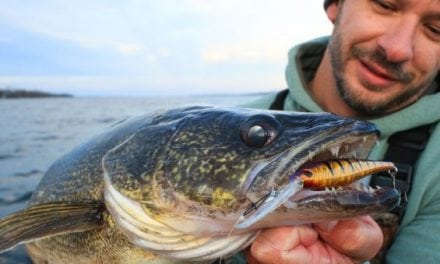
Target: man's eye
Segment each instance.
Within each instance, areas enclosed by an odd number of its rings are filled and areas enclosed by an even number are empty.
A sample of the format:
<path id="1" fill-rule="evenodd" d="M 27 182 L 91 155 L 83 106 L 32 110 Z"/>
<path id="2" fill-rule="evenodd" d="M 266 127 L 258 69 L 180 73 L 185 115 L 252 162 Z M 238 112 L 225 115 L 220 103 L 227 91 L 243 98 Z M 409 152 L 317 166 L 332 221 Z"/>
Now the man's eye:
<path id="1" fill-rule="evenodd" d="M 374 0 L 372 1 L 375 6 L 379 11 L 386 12 L 391 12 L 396 11 L 396 7 L 391 3 L 386 1 L 380 0 Z"/>
<path id="2" fill-rule="evenodd" d="M 429 35 L 433 38 L 437 40 L 440 40 L 440 27 L 435 25 L 430 25 L 428 24 L 424 26 L 427 28 L 428 32 Z"/>

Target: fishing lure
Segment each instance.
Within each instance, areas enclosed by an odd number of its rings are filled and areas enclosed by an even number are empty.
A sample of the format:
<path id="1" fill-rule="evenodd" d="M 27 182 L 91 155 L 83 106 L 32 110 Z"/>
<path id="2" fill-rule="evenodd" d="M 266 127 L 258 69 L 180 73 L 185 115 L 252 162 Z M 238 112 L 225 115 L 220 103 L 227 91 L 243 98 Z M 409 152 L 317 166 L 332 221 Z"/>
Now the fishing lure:
<path id="1" fill-rule="evenodd" d="M 291 179 L 298 177 L 303 181 L 305 187 L 314 187 L 319 188 L 343 186 L 360 179 L 368 175 L 384 171 L 388 171 L 392 175 L 396 173 L 397 169 L 392 162 L 349 159 L 334 159 L 336 160 L 331 160 L 307 164 L 301 168 L 293 175 Z"/>

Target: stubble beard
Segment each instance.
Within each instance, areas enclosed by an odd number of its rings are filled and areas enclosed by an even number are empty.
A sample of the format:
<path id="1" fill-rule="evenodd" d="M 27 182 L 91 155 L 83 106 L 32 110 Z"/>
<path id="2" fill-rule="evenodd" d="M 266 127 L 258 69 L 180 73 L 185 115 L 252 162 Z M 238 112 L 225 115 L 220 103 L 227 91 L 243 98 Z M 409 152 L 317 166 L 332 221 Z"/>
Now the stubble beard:
<path id="1" fill-rule="evenodd" d="M 425 82 L 417 86 L 409 85 L 414 78 L 413 74 L 406 72 L 402 69 L 402 65 L 388 62 L 384 54 L 378 50 L 372 51 L 366 50 L 355 45 L 348 51 L 347 58 L 343 59 L 342 42 L 342 36 L 335 31 L 329 43 L 330 60 L 337 90 L 340 96 L 347 105 L 354 110 L 361 116 L 370 117 L 380 116 L 400 109 L 416 101 L 426 90 L 437 74 L 432 74 Z M 363 99 L 353 86 L 351 87 L 345 76 L 346 67 L 345 62 L 351 59 L 357 59 L 360 58 L 368 58 L 368 60 L 373 61 L 385 69 L 402 83 L 407 85 L 403 92 L 393 97 L 374 101 L 374 102 Z M 380 88 L 368 83 L 363 83 L 369 90 L 380 91 Z"/>

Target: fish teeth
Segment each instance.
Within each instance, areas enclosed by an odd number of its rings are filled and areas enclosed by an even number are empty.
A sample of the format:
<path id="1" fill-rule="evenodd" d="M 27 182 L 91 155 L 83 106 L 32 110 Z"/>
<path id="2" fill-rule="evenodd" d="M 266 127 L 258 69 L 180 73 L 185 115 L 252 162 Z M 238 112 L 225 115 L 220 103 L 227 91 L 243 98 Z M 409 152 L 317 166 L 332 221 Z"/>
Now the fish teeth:
<path id="1" fill-rule="evenodd" d="M 331 150 L 331 152 L 334 157 L 338 157 L 339 151 L 340 151 L 341 145 L 338 145 L 331 147 L 330 152 Z"/>
<path id="2" fill-rule="evenodd" d="M 361 183 L 359 184 L 354 186 L 357 191 L 359 191 L 373 193 L 382 187 L 378 186 L 374 187 L 367 185 L 363 184 L 365 183 Z"/>
<path id="3" fill-rule="evenodd" d="M 355 158 L 356 160 L 357 157 L 357 153 L 354 149 L 351 153 L 351 156 Z"/>
<path id="4" fill-rule="evenodd" d="M 355 186 L 356 190 L 360 191 L 364 191 L 365 186 L 364 183 L 359 183 L 359 184 Z"/>

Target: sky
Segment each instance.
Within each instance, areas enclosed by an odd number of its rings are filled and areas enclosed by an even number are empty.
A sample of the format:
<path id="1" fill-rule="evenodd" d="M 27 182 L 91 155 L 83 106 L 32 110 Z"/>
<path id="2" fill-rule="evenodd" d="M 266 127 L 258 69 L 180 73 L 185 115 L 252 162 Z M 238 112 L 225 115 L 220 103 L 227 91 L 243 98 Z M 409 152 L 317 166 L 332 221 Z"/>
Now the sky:
<path id="1" fill-rule="evenodd" d="M 333 26 L 327 19 L 320 0 L 301 1 L 297 0 L 159 0 L 77 0 L 73 1 L 55 0 L 22 0 L 18 1 L 0 0 L 0 89 L 9 88 L 36 89 L 57 93 L 68 93 L 79 96 L 133 96 L 179 94 L 247 93 L 272 91 L 285 88 L 284 71 L 287 61 L 287 52 L 293 45 L 330 33 Z"/>

